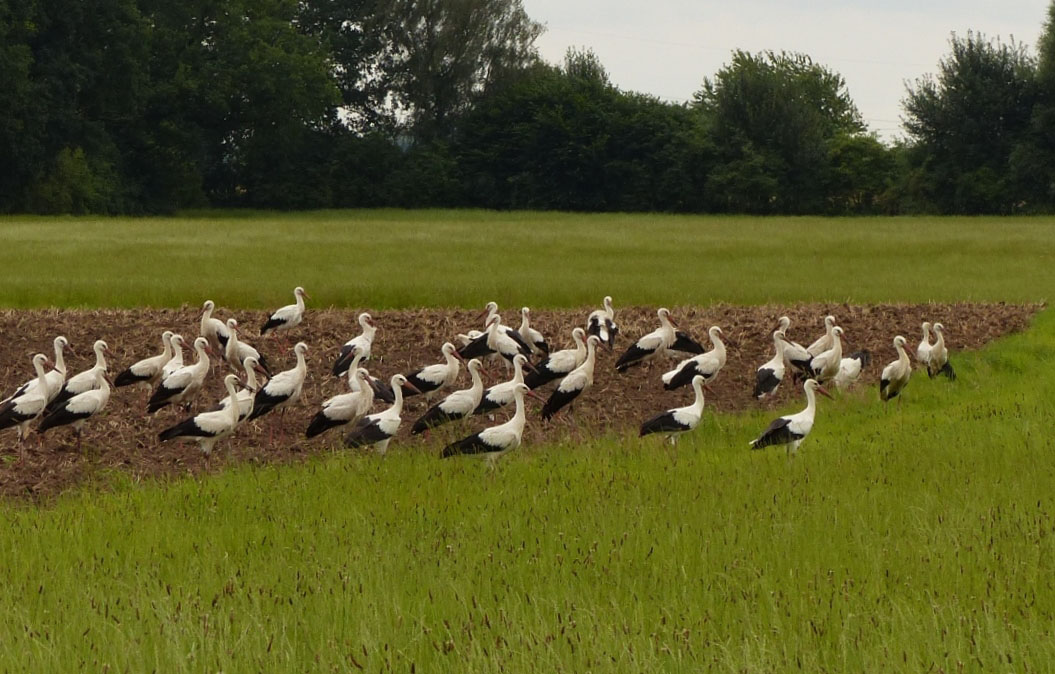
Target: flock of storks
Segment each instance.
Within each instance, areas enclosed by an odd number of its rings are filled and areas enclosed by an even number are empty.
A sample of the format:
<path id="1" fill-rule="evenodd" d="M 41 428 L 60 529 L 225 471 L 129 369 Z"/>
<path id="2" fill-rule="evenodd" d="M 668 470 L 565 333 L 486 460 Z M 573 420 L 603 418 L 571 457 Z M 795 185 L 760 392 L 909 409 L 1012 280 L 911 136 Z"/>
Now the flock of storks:
<path id="1" fill-rule="evenodd" d="M 513 406 L 511 418 L 444 446 L 441 457 L 469 454 L 483 455 L 491 462 L 520 445 L 526 421 L 525 396 L 543 401 L 541 416 L 546 421 L 571 404 L 593 384 L 597 347 L 613 348 L 619 331 L 610 297 L 604 297 L 603 307 L 589 314 L 584 326 L 572 329 L 573 348 L 552 351 L 541 333 L 531 326 L 530 309 L 522 308 L 519 329 L 503 324 L 494 301 L 486 306 L 483 331 L 471 330 L 442 345 L 443 361 L 380 382 L 367 371 L 377 325 L 367 312 L 357 317 L 362 332 L 342 346 L 331 371 L 336 376 L 347 377 L 348 391 L 325 400 L 305 431 L 308 438 L 344 426 L 346 447 L 373 447 L 382 454 L 401 426 L 404 396 L 424 395 L 431 404 L 433 396 L 454 385 L 464 362 L 472 385 L 454 391 L 432 404 L 411 426 L 414 435 L 457 420 Z M 95 366 L 68 379 L 62 351 L 70 345 L 64 336 L 54 338 L 54 362 L 42 353 L 31 358 L 36 375 L 0 402 L 0 429 L 17 427 L 20 453 L 31 424 L 38 419 L 37 432 L 70 424 L 76 431 L 79 446 L 81 427 L 106 407 L 112 386 L 138 385 L 152 391 L 147 404 L 148 414 L 181 403 L 187 411 L 206 380 L 215 355 L 235 372 L 223 378 L 227 396 L 210 409 L 189 417 L 157 434 L 160 441 L 182 438 L 196 439 L 205 454 L 244 423 L 298 402 L 307 372 L 304 341 L 294 345 L 295 367 L 274 374 L 265 356 L 241 338 L 238 320 L 213 318 L 214 302 L 205 301 L 200 316 L 200 335 L 193 340 L 194 362 L 184 363 L 185 338 L 168 330 L 162 334 L 162 352 L 134 363 L 110 380 L 107 358 L 112 356 L 104 340 L 94 342 Z M 773 394 L 788 375 L 802 382 L 808 405 L 800 413 L 778 417 L 750 445 L 754 449 L 783 444 L 792 455 L 813 427 L 817 393 L 831 397 L 822 384 L 832 383 L 841 390 L 851 386 L 871 359 L 867 350 L 843 356 L 842 328 L 828 315 L 824 334 L 806 348 L 786 337 L 791 320 L 782 316 L 773 334 L 774 356 L 756 371 L 754 395 L 760 399 Z M 704 405 L 704 392 L 726 363 L 726 351 L 719 326 L 709 328 L 710 350 L 678 328 L 666 307 L 657 310 L 659 327 L 630 344 L 614 364 L 620 372 L 675 351 L 688 355 L 660 378 L 667 391 L 691 385 L 695 395 L 691 405 L 666 410 L 642 423 L 639 435 L 664 434 L 672 440 L 698 426 Z M 941 374 L 954 379 L 941 323 L 925 323 L 915 359 L 932 377 Z M 903 335 L 892 340 L 899 357 L 883 369 L 878 390 L 883 401 L 900 396 L 913 371 Z M 272 313 L 259 332 L 289 333 L 304 320 L 306 292 L 299 286 L 294 292 L 296 302 Z M 485 360 L 505 362 L 510 380 L 485 388 L 481 375 Z M 535 391 L 556 380 L 556 385 L 545 399 Z M 371 413 L 377 399 L 390 403 L 383 411 Z"/>

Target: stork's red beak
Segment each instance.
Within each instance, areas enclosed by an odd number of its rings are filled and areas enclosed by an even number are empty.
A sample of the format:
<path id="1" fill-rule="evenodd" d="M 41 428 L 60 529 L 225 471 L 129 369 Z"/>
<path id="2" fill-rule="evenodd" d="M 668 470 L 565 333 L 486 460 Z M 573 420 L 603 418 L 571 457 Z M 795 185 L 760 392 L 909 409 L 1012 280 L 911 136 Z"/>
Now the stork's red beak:
<path id="1" fill-rule="evenodd" d="M 833 398 L 827 390 L 822 386 L 818 385 L 816 390 L 821 394 L 829 398 L 829 399 L 833 399 Z"/>

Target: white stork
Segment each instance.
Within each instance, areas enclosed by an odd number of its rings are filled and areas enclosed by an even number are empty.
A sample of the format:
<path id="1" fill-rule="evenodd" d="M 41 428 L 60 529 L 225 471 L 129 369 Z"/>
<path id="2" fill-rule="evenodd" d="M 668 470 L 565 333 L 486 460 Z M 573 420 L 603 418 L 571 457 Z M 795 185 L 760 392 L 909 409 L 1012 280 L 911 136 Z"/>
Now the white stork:
<path id="1" fill-rule="evenodd" d="M 350 448 L 356 448 L 366 446 L 372 446 L 382 455 L 386 452 L 389 442 L 396 434 L 401 424 L 401 416 L 403 405 L 403 390 L 421 393 L 401 374 L 392 375 L 390 383 L 396 399 L 389 408 L 381 412 L 368 415 L 358 420 L 352 429 L 345 437 L 345 444 Z"/>
<path id="2" fill-rule="evenodd" d="M 32 361 L 37 376 L 33 386 L 28 387 L 23 391 L 0 404 L 0 430 L 17 426 L 19 444 L 23 442 L 28 430 L 29 424 L 41 415 L 48 401 L 46 396 L 47 386 L 46 377 L 47 373 L 45 369 L 51 363 L 45 354 L 36 354 Z"/>
<path id="3" fill-rule="evenodd" d="M 48 403 L 56 397 L 64 384 L 66 378 L 67 370 L 64 359 L 64 350 L 70 346 L 66 337 L 60 335 L 54 338 L 53 342 L 55 357 L 53 364 L 49 361 L 52 369 L 47 372 L 43 382 L 44 388 L 40 391 Z M 34 377 L 21 385 L 9 396 L 2 401 L 6 402 L 28 393 L 34 392 L 41 383 L 38 377 Z"/>
<path id="4" fill-rule="evenodd" d="M 838 372 L 842 356 L 842 340 L 843 330 L 839 325 L 832 328 L 832 346 L 828 349 L 812 358 L 810 366 L 814 378 L 823 383 L 834 377 Z"/>
<path id="5" fill-rule="evenodd" d="M 439 364 L 428 365 L 411 374 L 405 376 L 405 380 L 413 387 L 404 392 L 408 397 L 420 392 L 427 396 L 432 393 L 452 385 L 456 380 L 459 372 L 462 359 L 453 343 L 445 342 L 441 348 L 445 361 Z"/>
<path id="6" fill-rule="evenodd" d="M 586 333 L 582 328 L 577 327 L 572 330 L 572 336 L 575 344 L 574 348 L 561 350 L 551 353 L 530 372 L 525 376 L 524 383 L 532 389 L 536 389 L 552 380 L 562 378 L 582 364 L 586 357 L 587 350 L 585 345 Z"/>
<path id="7" fill-rule="evenodd" d="M 218 354 L 224 354 L 229 337 L 229 331 L 226 325 L 220 320 L 212 316 L 216 304 L 211 300 L 207 300 L 203 305 L 200 315 L 200 336 L 205 337 L 209 342 L 211 348 Z"/>
<path id="8" fill-rule="evenodd" d="M 296 362 L 293 368 L 277 373 L 262 387 L 256 393 L 252 412 L 248 418 L 254 420 L 276 409 L 283 409 L 300 399 L 307 371 L 305 357 L 308 347 L 305 342 L 298 342 L 293 348 L 296 358 Z"/>
<path id="9" fill-rule="evenodd" d="M 779 330 L 784 339 L 784 356 L 787 364 L 805 373 L 809 373 L 809 365 L 812 357 L 803 346 L 787 338 L 787 330 L 790 326 L 791 322 L 787 316 L 781 316 L 779 320 Z"/>
<path id="10" fill-rule="evenodd" d="M 359 314 L 358 321 L 362 331 L 359 335 L 349 340 L 343 345 L 333 366 L 332 370 L 333 376 L 340 376 L 347 373 L 353 360 L 370 360 L 373 342 L 377 329 L 376 324 L 369 313 L 364 312 Z"/>
<path id="11" fill-rule="evenodd" d="M 197 356 L 196 362 L 191 365 L 184 366 L 163 378 L 148 402 L 148 413 L 153 413 L 170 404 L 183 403 L 189 408 L 190 401 L 200 390 L 210 367 L 208 340 L 203 337 L 199 337 L 194 340 L 193 346 Z M 173 337 L 173 344 L 183 339 L 177 335 Z"/>
<path id="12" fill-rule="evenodd" d="M 294 288 L 295 304 L 283 306 L 272 313 L 260 330 L 261 337 L 272 330 L 276 333 L 288 331 L 299 325 L 303 319 L 305 309 L 304 298 L 309 296 L 301 286 Z"/>
<path id="13" fill-rule="evenodd" d="M 83 374 L 91 374 L 93 381 L 90 387 L 67 398 L 44 416 L 38 428 L 38 433 L 43 433 L 50 428 L 72 424 L 76 434 L 78 450 L 81 446 L 81 436 L 83 425 L 90 419 L 102 411 L 109 401 L 111 390 L 104 364 L 96 366 Z"/>
<path id="14" fill-rule="evenodd" d="M 624 371 L 631 366 L 646 362 L 664 354 L 674 344 L 676 337 L 676 324 L 670 316 L 670 311 L 665 308 L 659 308 L 657 313 L 660 323 L 660 327 L 640 338 L 625 351 L 618 359 L 615 366 L 618 371 Z"/>
<path id="15" fill-rule="evenodd" d="M 950 380 L 956 380 L 956 375 L 948 359 L 948 351 L 944 339 L 944 329 L 942 323 L 935 323 L 933 327 L 936 337 L 935 342 L 931 350 L 928 365 L 928 375 L 932 378 L 939 374 L 943 374 Z"/>
<path id="16" fill-rule="evenodd" d="M 600 342 L 599 336 L 591 335 L 587 340 L 587 356 L 582 364 L 562 379 L 542 408 L 542 416 L 544 420 L 549 420 L 561 409 L 570 404 L 580 395 L 593 384 L 596 355 L 596 348 Z"/>
<path id="17" fill-rule="evenodd" d="M 522 322 L 517 332 L 525 343 L 529 346 L 532 354 L 537 355 L 549 354 L 549 347 L 543 335 L 536 329 L 531 326 L 530 321 L 530 309 L 526 306 L 521 309 Z"/>
<path id="18" fill-rule="evenodd" d="M 391 404 L 394 400 L 394 395 L 388 383 L 380 380 L 367 373 L 365 380 L 373 391 L 373 395 L 385 402 Z M 358 353 L 353 359 L 346 372 L 348 376 L 348 387 L 351 392 L 356 392 L 360 390 L 360 385 L 352 374 L 356 368 L 358 368 L 363 357 Z"/>
<path id="19" fill-rule="evenodd" d="M 815 357 L 832 348 L 834 341 L 833 332 L 836 325 L 836 320 L 834 316 L 829 315 L 824 318 L 825 333 L 806 348 L 807 353 Z"/>
<path id="20" fill-rule="evenodd" d="M 816 404 L 815 391 L 830 398 L 830 394 L 814 379 L 808 379 L 804 384 L 804 388 L 807 398 L 807 407 L 799 413 L 780 417 L 773 421 L 759 437 L 750 443 L 751 449 L 760 449 L 774 445 L 785 445 L 789 454 L 794 455 L 797 451 L 800 444 L 810 432 L 814 423 L 816 411 Z"/>
<path id="21" fill-rule="evenodd" d="M 481 362 L 475 358 L 468 361 L 467 368 L 471 377 L 471 386 L 467 389 L 462 389 L 451 393 L 438 403 L 430 408 L 413 423 L 411 434 L 420 434 L 431 428 L 435 427 L 470 416 L 478 409 L 484 394 L 484 388 L 480 373 L 482 366 Z M 519 354 L 517 358 L 524 358 Z"/>
<path id="22" fill-rule="evenodd" d="M 923 334 L 922 339 L 917 348 L 916 353 L 916 359 L 917 363 L 921 369 L 929 369 L 929 364 L 933 345 L 930 340 L 931 322 L 925 321 L 921 325 Z"/>
<path id="23" fill-rule="evenodd" d="M 905 350 L 906 340 L 903 336 L 899 335 L 894 338 L 893 343 L 898 355 L 898 359 L 890 363 L 882 370 L 879 388 L 880 397 L 882 401 L 887 401 L 899 395 L 908 383 L 911 376 L 912 369 L 908 354 Z"/>
<path id="24" fill-rule="evenodd" d="M 486 331 L 458 351 L 459 357 L 464 358 L 481 357 L 493 354 L 497 354 L 506 359 L 507 363 L 511 363 L 516 354 L 520 353 L 530 357 L 531 349 L 515 331 L 501 324 L 501 317 L 497 314 L 492 314 L 488 320 Z"/>
<path id="25" fill-rule="evenodd" d="M 93 345 L 93 350 L 96 357 L 95 365 L 91 368 L 72 377 L 67 380 L 55 398 L 50 401 L 45 410 L 45 415 L 49 415 L 56 410 L 66 401 L 79 394 L 97 388 L 99 380 L 94 370 L 101 368 L 103 373 L 107 373 L 108 367 L 106 356 L 113 356 L 104 340 L 96 340 Z"/>
<path id="26" fill-rule="evenodd" d="M 526 383 L 523 372 L 523 368 L 528 362 L 528 358 L 521 353 L 514 357 L 513 364 L 514 373 L 511 380 L 497 384 L 482 391 L 481 398 L 472 413 L 481 414 L 503 407 L 514 400 L 514 391 L 518 385 Z"/>
<path id="27" fill-rule="evenodd" d="M 871 353 L 866 350 L 861 350 L 851 354 L 847 357 L 841 358 L 839 369 L 833 380 L 834 385 L 841 391 L 849 390 L 858 380 L 864 367 L 867 367 L 871 362 Z"/>
<path id="28" fill-rule="evenodd" d="M 663 374 L 661 378 L 666 390 L 673 390 L 689 384 L 694 376 L 699 375 L 704 377 L 704 381 L 708 383 L 714 379 L 726 363 L 726 349 L 724 343 L 721 339 L 722 331 L 718 326 L 713 326 L 707 331 L 712 345 L 711 350 L 696 356 L 683 360 L 673 369 Z"/>
<path id="29" fill-rule="evenodd" d="M 520 445 L 526 421 L 524 398 L 527 395 L 538 398 L 525 384 L 518 384 L 513 391 L 515 406 L 515 414 L 507 421 L 499 425 L 486 428 L 479 432 L 448 445 L 442 450 L 441 458 L 447 458 L 459 455 L 481 455 L 485 457 L 492 470 L 498 458 Z"/>
<path id="30" fill-rule="evenodd" d="M 256 374 L 267 375 L 254 357 L 249 356 L 244 362 L 246 379 L 234 398 L 229 396 L 222 399 L 213 410 L 222 410 L 233 404 L 237 404 L 239 411 L 239 422 L 244 421 L 252 413 L 255 402 L 255 396 L 259 386 Z"/>
<path id="31" fill-rule="evenodd" d="M 162 367 L 159 380 L 167 377 L 184 366 L 184 357 L 183 350 L 186 345 L 184 338 L 178 334 L 172 334 L 170 339 L 171 353 L 171 357 Z"/>
<path id="32" fill-rule="evenodd" d="M 672 444 L 676 443 L 678 435 L 695 429 L 699 423 L 704 406 L 704 399 L 705 377 L 701 375 L 695 375 L 691 382 L 695 395 L 694 401 L 691 405 L 670 409 L 644 422 L 641 426 L 639 436 L 643 436 L 656 433 L 666 433 Z"/>
<path id="33" fill-rule="evenodd" d="M 120 387 L 137 384 L 149 389 L 160 379 L 162 368 L 172 357 L 173 353 L 170 341 L 173 335 L 172 331 L 166 330 L 162 334 L 163 350 L 161 354 L 143 359 L 136 362 L 117 375 L 114 381 L 114 387 Z"/>
<path id="34" fill-rule="evenodd" d="M 614 318 L 615 313 L 612 304 L 612 296 L 605 296 L 603 303 L 603 308 L 595 310 L 588 315 L 585 332 L 588 335 L 595 335 L 599 337 L 602 343 L 612 350 L 615 338 L 618 334 L 619 330 Z"/>
<path id="35" fill-rule="evenodd" d="M 775 355 L 768 361 L 756 370 L 755 383 L 752 395 L 760 400 L 766 396 L 774 394 L 782 382 L 785 374 L 785 340 L 783 334 L 779 329 L 772 333 L 775 351 Z"/>
<path id="36" fill-rule="evenodd" d="M 367 380 L 369 373 L 365 368 L 355 367 L 348 370 L 349 387 L 353 391 L 333 396 L 326 400 L 311 421 L 306 431 L 306 437 L 311 438 L 319 435 L 332 428 L 353 422 L 365 416 L 372 407 L 374 399 L 374 389 Z"/>
<path id="37" fill-rule="evenodd" d="M 227 322 L 229 337 L 225 352 L 225 358 L 231 368 L 236 371 L 244 367 L 244 360 L 249 357 L 254 357 L 269 376 L 271 371 L 266 358 L 254 347 L 240 339 L 237 319 L 231 318 Z"/>
<path id="38" fill-rule="evenodd" d="M 195 439 L 199 442 L 200 450 L 204 455 L 209 456 L 217 442 L 233 434 L 239 425 L 239 409 L 237 405 L 232 405 L 225 409 L 203 412 L 159 433 L 158 437 L 160 441 L 181 438 Z M 239 381 L 238 375 L 228 374 L 224 379 L 224 384 L 230 398 L 234 398 L 237 393 L 236 386 Z"/>

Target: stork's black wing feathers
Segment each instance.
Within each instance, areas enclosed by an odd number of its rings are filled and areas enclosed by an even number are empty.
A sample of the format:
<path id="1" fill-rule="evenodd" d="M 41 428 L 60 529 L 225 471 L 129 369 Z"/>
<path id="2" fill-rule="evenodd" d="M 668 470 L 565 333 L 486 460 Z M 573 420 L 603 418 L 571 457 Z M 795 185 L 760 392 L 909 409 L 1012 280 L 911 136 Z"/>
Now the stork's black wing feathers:
<path id="1" fill-rule="evenodd" d="M 705 351 L 704 347 L 687 333 L 682 331 L 676 331 L 674 341 L 668 349 L 685 352 L 695 355 L 701 354 Z"/>
<path id="2" fill-rule="evenodd" d="M 375 421 L 368 418 L 361 419 L 345 437 L 345 445 L 350 448 L 355 448 L 374 444 L 387 439 L 390 437 L 382 431 L 380 427 Z"/>
<path id="3" fill-rule="evenodd" d="M 340 376 L 346 373 L 351 363 L 354 359 L 356 352 L 356 347 L 346 344 L 343 345 L 333 366 L 332 371 L 333 375 Z"/>
<path id="4" fill-rule="evenodd" d="M 495 447 L 487 444 L 482 440 L 479 433 L 477 433 L 446 446 L 441 453 L 441 458 L 449 458 L 453 456 L 465 454 L 466 455 L 479 454 L 497 451 Z"/>
<path id="5" fill-rule="evenodd" d="M 644 358 L 655 351 L 640 348 L 635 342 L 620 356 L 615 365 L 616 369 L 621 372 L 634 365 L 638 364 Z"/>
<path id="6" fill-rule="evenodd" d="M 666 411 L 644 422 L 640 429 L 640 436 L 656 433 L 670 433 L 686 431 L 687 427 L 677 421 L 671 411 Z"/>
<path id="7" fill-rule="evenodd" d="M 191 417 L 159 433 L 158 437 L 160 441 L 163 441 L 179 437 L 211 437 L 212 433 L 207 432 L 194 423 L 194 418 Z"/>
<path id="8" fill-rule="evenodd" d="M 663 385 L 666 390 L 673 390 L 688 385 L 697 374 L 703 374 L 698 371 L 696 362 L 692 360 L 688 360 L 669 381 Z"/>
<path id="9" fill-rule="evenodd" d="M 469 342 L 458 350 L 458 354 L 464 359 L 478 358 L 492 354 L 494 351 L 487 343 L 487 333 L 484 333 Z"/>
<path id="10" fill-rule="evenodd" d="M 429 429 L 463 418 L 461 414 L 452 414 L 442 410 L 439 404 L 437 404 L 428 409 L 423 415 L 416 420 L 411 429 L 411 434 L 419 434 L 424 432 Z"/>
<path id="11" fill-rule="evenodd" d="M 542 408 L 542 418 L 547 421 L 554 416 L 558 411 L 572 402 L 581 394 L 582 390 L 578 389 L 563 391 L 558 387 L 551 395 Z"/>
<path id="12" fill-rule="evenodd" d="M 753 449 L 761 449 L 768 446 L 787 444 L 801 437 L 791 431 L 789 425 L 791 420 L 785 417 L 780 417 L 772 422 L 762 434 L 750 444 Z"/>
<path id="13" fill-rule="evenodd" d="M 752 396 L 758 398 L 771 393 L 776 390 L 782 380 L 776 376 L 774 370 L 767 368 L 762 368 L 756 371 L 756 381 Z"/>
<path id="14" fill-rule="evenodd" d="M 65 405 L 50 412 L 45 411 L 45 415 L 37 429 L 38 432 L 43 433 L 47 429 L 72 423 L 78 420 L 90 417 L 91 413 L 76 413 L 72 412 Z"/>

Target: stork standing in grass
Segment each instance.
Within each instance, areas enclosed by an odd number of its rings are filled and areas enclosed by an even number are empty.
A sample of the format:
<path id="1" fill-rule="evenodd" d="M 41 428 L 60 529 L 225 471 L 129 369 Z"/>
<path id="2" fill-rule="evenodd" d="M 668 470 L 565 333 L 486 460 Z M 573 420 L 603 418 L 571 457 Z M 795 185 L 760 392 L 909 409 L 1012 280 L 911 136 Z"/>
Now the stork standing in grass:
<path id="1" fill-rule="evenodd" d="M 549 347 L 543 335 L 537 330 L 531 326 L 530 319 L 530 309 L 526 306 L 521 309 L 522 322 L 517 332 L 525 343 L 529 346 L 532 354 L 537 355 L 544 355 L 549 353 Z"/>
<path id="2" fill-rule="evenodd" d="M 47 386 L 46 377 L 47 373 L 45 368 L 51 364 L 46 355 L 42 354 L 37 354 L 31 359 L 37 376 L 33 386 L 25 387 L 25 390 L 0 404 L 0 430 L 13 427 L 17 428 L 20 451 L 22 455 L 21 448 L 31 422 L 35 420 L 43 413 L 48 401 L 46 396 Z"/>
<path id="3" fill-rule="evenodd" d="M 479 432 L 448 445 L 442 450 L 441 458 L 448 458 L 459 455 L 475 455 L 484 457 L 492 471 L 498 458 L 520 446 L 526 422 L 525 396 L 539 397 L 524 384 L 518 384 L 513 391 L 515 407 L 514 416 L 504 423 L 483 429 Z M 590 337 L 592 341 L 597 337 Z"/>
<path id="4" fill-rule="evenodd" d="M 575 346 L 570 349 L 563 349 L 551 353 L 530 372 L 525 376 L 524 383 L 532 389 L 536 389 L 550 381 L 564 377 L 581 364 L 585 360 L 587 351 L 585 342 L 586 334 L 582 328 L 577 327 L 572 330 L 572 336 Z"/>
<path id="5" fill-rule="evenodd" d="M 788 455 L 794 455 L 802 442 L 811 431 L 814 424 L 816 412 L 816 402 L 815 391 L 830 398 L 830 394 L 814 379 L 808 379 L 804 385 L 807 401 L 807 407 L 799 413 L 780 417 L 773 421 L 759 437 L 750 443 L 751 449 L 760 449 L 774 445 L 785 445 Z"/>
<path id="6" fill-rule="evenodd" d="M 401 424 L 401 415 L 404 401 L 403 394 L 404 390 L 416 393 L 421 392 L 401 374 L 396 374 L 391 378 L 390 383 L 396 399 L 389 408 L 381 412 L 368 415 L 357 421 L 351 431 L 346 434 L 345 439 L 346 446 L 353 448 L 368 446 L 372 447 L 379 453 L 384 455 L 391 439 L 396 435 Z"/>
<path id="7" fill-rule="evenodd" d="M 587 339 L 587 355 L 583 364 L 564 377 L 544 405 L 542 411 L 543 420 L 549 420 L 561 409 L 569 405 L 593 384 L 596 355 L 596 349 L 600 341 L 599 337 L 592 335 Z"/>
<path id="8" fill-rule="evenodd" d="M 49 410 L 42 420 L 37 430 L 42 433 L 51 428 L 72 424 L 76 435 L 76 446 L 79 451 L 81 447 L 83 426 L 90 419 L 102 412 L 110 398 L 111 389 L 106 372 L 105 362 L 82 374 L 91 374 L 93 381 L 88 388 L 74 394 Z"/>
<path id="9" fill-rule="evenodd" d="M 216 443 L 234 433 L 240 423 L 238 405 L 230 405 L 226 409 L 204 412 L 183 421 L 159 433 L 158 437 L 159 441 L 182 438 L 198 440 L 201 452 L 209 457 Z M 229 398 L 237 397 L 236 387 L 239 381 L 237 375 L 228 374 L 223 381 Z"/>
<path id="10" fill-rule="evenodd" d="M 948 352 L 944 338 L 944 329 L 942 323 L 935 323 L 933 327 L 936 338 L 935 342 L 931 350 L 928 365 L 928 373 L 931 378 L 939 374 L 942 374 L 952 381 L 956 380 L 956 375 L 948 359 Z"/>
<path id="11" fill-rule="evenodd" d="M 843 329 L 836 325 L 832 330 L 832 346 L 826 350 L 812 358 L 810 365 L 814 378 L 819 382 L 823 383 L 833 378 L 838 372 L 843 353 L 842 342 Z"/>
<path id="12" fill-rule="evenodd" d="M 209 354 L 211 350 L 206 339 L 202 337 L 197 337 L 193 344 L 197 359 L 192 365 L 182 367 L 162 379 L 158 387 L 148 402 L 147 413 L 153 413 L 170 404 L 184 403 L 188 410 L 191 401 L 201 388 L 210 367 Z M 173 338 L 174 344 L 177 339 L 183 340 L 177 336 Z"/>
<path id="13" fill-rule="evenodd" d="M 45 416 L 50 414 L 61 407 L 61 405 L 78 394 L 92 390 L 98 386 L 98 379 L 95 370 L 100 368 L 105 375 L 108 369 L 106 355 L 113 356 L 104 340 L 96 340 L 93 345 L 93 350 L 97 360 L 92 368 L 73 376 L 68 379 L 55 397 L 49 403 L 45 411 Z"/>
<path id="14" fill-rule="evenodd" d="M 864 367 L 867 367 L 871 362 L 871 353 L 866 350 L 861 350 L 851 354 L 847 357 L 841 358 L 839 369 L 833 380 L 834 385 L 838 390 L 843 391 L 847 390 L 853 386 L 859 379 Z"/>
<path id="15" fill-rule="evenodd" d="M 929 364 L 933 345 L 931 342 L 931 322 L 925 321 L 921 324 L 922 330 L 922 339 L 917 348 L 916 353 L 916 359 L 917 363 L 920 368 L 929 370 Z"/>
<path id="16" fill-rule="evenodd" d="M 171 331 L 167 330 L 162 333 L 163 350 L 161 354 L 139 360 L 117 375 L 114 381 L 115 388 L 131 385 L 137 385 L 150 390 L 157 382 L 161 376 L 162 367 L 172 358 L 173 353 L 170 341 L 173 336 Z"/>
<path id="17" fill-rule="evenodd" d="M 603 307 L 590 313 L 587 319 L 585 334 L 598 336 L 602 343 L 611 351 L 614 345 L 614 341 L 619 331 L 618 327 L 614 320 L 614 310 L 611 296 L 604 296 Z"/>
<path id="18" fill-rule="evenodd" d="M 662 433 L 667 435 L 672 445 L 675 444 L 679 435 L 695 429 L 699 423 L 704 406 L 704 399 L 705 377 L 701 375 L 695 375 L 691 383 L 695 396 L 694 402 L 690 405 L 682 407 L 670 409 L 644 422 L 640 429 L 640 436 L 658 433 Z"/>
<path id="19" fill-rule="evenodd" d="M 226 325 L 220 320 L 214 317 L 215 304 L 211 299 L 204 302 L 202 310 L 200 314 L 200 336 L 205 337 L 209 342 L 210 346 L 216 354 L 221 355 L 225 353 L 226 347 L 230 334 Z"/>
<path id="20" fill-rule="evenodd" d="M 311 421 L 306 431 L 306 438 L 315 437 L 332 428 L 355 422 L 369 413 L 374 401 L 374 391 L 367 379 L 370 373 L 364 368 L 355 367 L 348 370 L 350 392 L 337 395 L 326 400 Z"/>
<path id="21" fill-rule="evenodd" d="M 353 360 L 369 360 L 372 353 L 372 345 L 377 329 L 376 323 L 368 312 L 359 313 L 358 320 L 362 333 L 344 343 L 332 368 L 333 376 L 341 376 L 348 372 Z"/>
<path id="22" fill-rule="evenodd" d="M 403 376 L 410 385 L 404 393 L 408 397 L 420 392 L 429 399 L 432 393 L 453 385 L 456 380 L 460 370 L 461 357 L 452 343 L 446 341 L 441 348 L 444 359 L 443 363 L 428 365 L 411 374 Z"/>
<path id="23" fill-rule="evenodd" d="M 894 338 L 893 343 L 899 357 L 889 364 L 882 370 L 879 387 L 880 398 L 885 402 L 897 396 L 900 404 L 900 394 L 908 383 L 912 372 L 911 362 L 905 349 L 906 339 L 899 335 Z"/>
<path id="24" fill-rule="evenodd" d="M 775 354 L 772 358 L 756 370 L 755 383 L 752 395 L 760 400 L 769 395 L 774 394 L 782 382 L 785 374 L 785 340 L 783 334 L 779 329 L 771 333 L 774 344 Z"/>
<path id="25" fill-rule="evenodd" d="M 309 297 L 303 288 L 298 286 L 294 289 L 295 303 L 281 307 L 271 314 L 260 330 L 260 335 L 264 336 L 267 332 L 284 333 L 289 331 L 301 324 L 304 316 L 305 308 L 304 298 Z"/>
<path id="26" fill-rule="evenodd" d="M 666 390 L 673 390 L 691 383 L 693 377 L 699 375 L 704 377 L 704 381 L 708 383 L 714 379 L 726 363 L 726 348 L 721 338 L 722 330 L 717 326 L 712 326 L 708 332 L 712 345 L 711 351 L 683 360 L 673 369 L 663 374 L 661 378 Z"/>
<path id="27" fill-rule="evenodd" d="M 467 389 L 462 389 L 451 393 L 438 403 L 430 408 L 413 423 L 411 434 L 419 434 L 438 426 L 470 416 L 480 406 L 484 391 L 483 382 L 480 375 L 482 364 L 478 359 L 470 359 L 467 364 L 471 379 L 471 386 Z M 524 358 L 521 354 L 516 358 Z"/>

